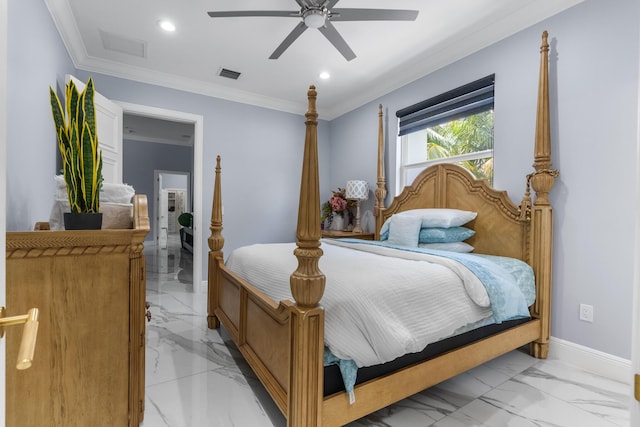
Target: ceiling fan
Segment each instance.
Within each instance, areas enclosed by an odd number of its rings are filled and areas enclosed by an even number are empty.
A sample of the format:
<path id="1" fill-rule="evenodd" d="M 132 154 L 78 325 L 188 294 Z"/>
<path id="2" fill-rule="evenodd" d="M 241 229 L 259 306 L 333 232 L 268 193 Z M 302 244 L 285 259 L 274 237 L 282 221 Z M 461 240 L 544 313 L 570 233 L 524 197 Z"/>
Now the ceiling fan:
<path id="1" fill-rule="evenodd" d="M 268 59 L 276 59 L 308 28 L 317 28 L 348 61 L 357 57 L 330 21 L 414 21 L 417 17 L 419 11 L 415 10 L 383 9 L 373 9 L 333 8 L 339 0 L 295 0 L 300 7 L 300 11 L 222 11 L 218 12 L 212 11 L 208 12 L 209 17 L 285 17 L 302 18 L 298 24 L 271 55 Z"/>

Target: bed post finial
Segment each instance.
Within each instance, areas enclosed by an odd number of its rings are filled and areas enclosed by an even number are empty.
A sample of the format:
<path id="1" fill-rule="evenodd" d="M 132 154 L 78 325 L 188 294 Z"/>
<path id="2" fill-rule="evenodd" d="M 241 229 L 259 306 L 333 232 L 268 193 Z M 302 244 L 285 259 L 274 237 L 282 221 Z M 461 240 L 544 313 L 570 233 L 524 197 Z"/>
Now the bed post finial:
<path id="1" fill-rule="evenodd" d="M 558 170 L 552 170 L 551 156 L 549 98 L 549 86 L 548 69 L 549 53 L 548 32 L 544 31 L 542 35 L 542 44 L 540 49 L 541 57 L 539 78 L 538 101 L 536 123 L 534 163 L 535 172 L 531 175 L 530 182 L 536 194 L 535 204 L 542 205 L 549 205 L 548 195 L 554 184 L 555 178 L 558 174 Z"/>
<path id="2" fill-rule="evenodd" d="M 219 325 L 219 321 L 214 313 L 218 305 L 218 300 L 217 291 L 214 287 L 214 282 L 219 283 L 219 280 L 213 280 L 219 273 L 218 262 L 223 263 L 223 254 L 222 250 L 224 243 L 224 239 L 221 234 L 222 230 L 222 212 L 221 189 L 221 158 L 218 154 L 216 161 L 214 188 L 210 229 L 211 233 L 208 239 L 209 252 L 208 289 L 208 311 L 207 322 L 209 328 L 217 328 Z"/>
<path id="3" fill-rule="evenodd" d="M 290 284 L 292 294 L 297 304 L 304 307 L 316 307 L 323 294 L 325 285 L 325 277 L 318 267 L 318 261 L 322 254 L 319 240 L 321 236 L 320 220 L 319 173 L 318 162 L 316 101 L 317 93 L 314 86 L 310 85 L 308 92 L 308 111 L 305 116 L 306 131 L 297 225 L 297 248 L 293 251 L 298 260 L 298 269 L 291 275 Z"/>
<path id="4" fill-rule="evenodd" d="M 381 208 L 384 208 L 384 202 L 386 195 L 386 187 L 384 165 L 384 145 L 383 122 L 383 111 L 382 104 L 379 104 L 378 121 L 378 148 L 377 171 L 377 188 L 375 191 L 375 198 L 374 215 L 378 216 Z"/>
<path id="5" fill-rule="evenodd" d="M 212 207 L 212 213 L 210 227 L 211 234 L 208 240 L 208 245 L 211 251 L 222 254 L 221 251 L 224 244 L 224 239 L 221 234 L 222 228 L 222 212 L 221 189 L 221 158 L 219 154 L 216 158 L 216 162 L 214 186 L 214 193 Z"/>

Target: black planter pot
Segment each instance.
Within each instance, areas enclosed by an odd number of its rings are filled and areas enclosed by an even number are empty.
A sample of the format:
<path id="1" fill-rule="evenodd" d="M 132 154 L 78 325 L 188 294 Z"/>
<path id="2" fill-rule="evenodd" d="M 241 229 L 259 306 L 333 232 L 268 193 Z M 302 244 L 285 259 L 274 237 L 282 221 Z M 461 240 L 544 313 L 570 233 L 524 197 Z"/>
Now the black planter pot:
<path id="1" fill-rule="evenodd" d="M 102 223 L 102 213 L 87 213 L 66 212 L 64 215 L 64 225 L 66 230 L 97 230 L 101 229 Z"/>

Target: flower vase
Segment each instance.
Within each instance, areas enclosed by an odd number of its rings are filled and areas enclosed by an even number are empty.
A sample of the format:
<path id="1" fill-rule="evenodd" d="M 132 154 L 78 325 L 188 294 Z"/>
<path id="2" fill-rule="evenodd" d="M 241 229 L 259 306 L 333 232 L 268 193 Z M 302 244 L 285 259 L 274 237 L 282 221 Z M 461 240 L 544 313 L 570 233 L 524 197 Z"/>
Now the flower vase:
<path id="1" fill-rule="evenodd" d="M 332 224 L 331 228 L 332 230 L 341 231 L 344 229 L 344 217 L 336 213 L 334 213 L 332 219 Z"/>

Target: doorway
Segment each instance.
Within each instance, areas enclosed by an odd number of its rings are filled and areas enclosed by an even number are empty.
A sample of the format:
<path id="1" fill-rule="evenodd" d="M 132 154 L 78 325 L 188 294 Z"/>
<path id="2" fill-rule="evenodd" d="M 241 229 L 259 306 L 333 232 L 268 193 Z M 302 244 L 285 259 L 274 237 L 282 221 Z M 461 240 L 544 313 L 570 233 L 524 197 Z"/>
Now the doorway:
<path id="1" fill-rule="evenodd" d="M 192 235 L 192 221 L 189 221 L 187 226 L 181 219 L 193 214 L 190 186 L 190 173 L 178 171 L 154 170 L 154 189 L 153 198 L 154 202 L 153 225 L 154 244 L 157 248 L 166 249 L 168 238 L 172 235 L 180 234 L 181 247 L 193 253 L 192 238 L 188 241 L 188 246 L 185 247 L 185 233 Z"/>
<path id="2" fill-rule="evenodd" d="M 165 124 L 188 125 L 192 131 L 192 146 L 190 162 L 190 179 L 191 199 L 190 208 L 193 213 L 193 284 L 195 292 L 206 292 L 206 286 L 202 282 L 203 241 L 201 227 L 205 220 L 202 214 L 203 145 L 203 117 L 199 115 L 123 102 L 118 102 L 122 107 L 125 118 L 129 115 L 156 120 L 156 126 L 159 120 Z M 154 183 L 144 190 L 149 198 L 153 198 L 155 182 L 154 172 L 150 171 L 148 177 L 149 182 L 153 179 Z M 124 144 L 127 144 L 127 139 L 133 136 L 124 128 L 123 133 Z M 159 166 L 152 169 L 172 171 L 173 167 L 169 166 Z M 155 231 L 147 239 L 146 244 L 154 243 Z M 149 213 L 154 216 L 153 207 Z M 151 219 L 151 224 L 154 225 L 155 219 Z M 145 139 L 138 134 L 138 139 Z M 149 204 L 154 204 L 152 199 Z M 149 155 L 154 154 L 149 151 Z"/>

